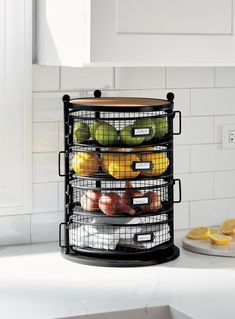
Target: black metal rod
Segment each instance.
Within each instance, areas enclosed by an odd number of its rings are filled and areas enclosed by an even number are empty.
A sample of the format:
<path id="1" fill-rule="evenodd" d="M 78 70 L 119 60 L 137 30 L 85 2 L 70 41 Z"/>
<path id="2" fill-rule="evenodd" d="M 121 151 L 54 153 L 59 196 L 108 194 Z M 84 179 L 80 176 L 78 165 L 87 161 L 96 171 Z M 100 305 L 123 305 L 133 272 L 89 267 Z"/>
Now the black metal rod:
<path id="1" fill-rule="evenodd" d="M 64 95 L 66 96 L 63 96 L 64 108 L 64 148 L 65 156 L 64 169 L 65 173 L 64 182 L 65 183 L 64 188 L 65 193 L 64 196 L 64 219 L 66 224 L 64 230 L 64 238 L 65 254 L 69 254 L 69 230 L 67 226 L 69 222 L 69 216 L 70 214 L 69 209 L 70 200 L 69 198 L 70 196 L 69 191 L 70 193 L 69 186 L 69 137 L 70 131 L 69 133 L 70 128 L 69 123 L 69 111 L 70 103 L 69 105 L 70 98 L 68 95 Z"/>
<path id="2" fill-rule="evenodd" d="M 100 98 L 102 94 L 100 90 L 95 90 L 94 93 L 95 98 Z M 100 113 L 101 112 L 97 111 L 95 113 L 95 119 L 98 119 L 99 121 L 100 117 Z M 101 181 L 98 181 L 97 179 L 96 184 L 96 188 L 101 188 Z M 100 148 L 96 148 L 96 152 L 97 152 L 99 158 L 101 158 L 100 152 Z"/>

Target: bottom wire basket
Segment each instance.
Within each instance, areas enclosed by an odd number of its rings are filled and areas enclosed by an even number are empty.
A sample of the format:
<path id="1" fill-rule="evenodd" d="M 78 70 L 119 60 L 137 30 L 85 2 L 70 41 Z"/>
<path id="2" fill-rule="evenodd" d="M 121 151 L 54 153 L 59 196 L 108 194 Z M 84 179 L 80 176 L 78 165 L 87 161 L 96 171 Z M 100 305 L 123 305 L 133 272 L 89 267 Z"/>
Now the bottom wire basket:
<path id="1" fill-rule="evenodd" d="M 110 217 L 99 215 L 101 216 L 87 216 L 76 214 L 73 215 L 69 227 L 69 237 L 70 247 L 76 251 L 84 251 L 98 253 L 123 253 L 143 251 L 158 247 L 160 249 L 164 247 L 165 248 L 173 244 L 173 224 L 172 211 L 160 214 L 152 215 L 130 217 Z"/>

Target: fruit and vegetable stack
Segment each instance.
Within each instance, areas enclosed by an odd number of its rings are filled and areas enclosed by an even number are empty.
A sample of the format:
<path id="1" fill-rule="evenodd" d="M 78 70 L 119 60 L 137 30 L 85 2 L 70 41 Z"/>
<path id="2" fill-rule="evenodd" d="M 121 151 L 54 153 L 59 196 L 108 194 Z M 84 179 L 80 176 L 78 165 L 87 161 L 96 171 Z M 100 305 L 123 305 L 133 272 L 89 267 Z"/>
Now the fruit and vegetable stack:
<path id="1" fill-rule="evenodd" d="M 68 95 L 64 96 L 65 148 L 60 154 L 64 153 L 65 166 L 65 222 L 59 227 L 65 227 L 64 246 L 65 254 L 70 255 L 80 261 L 91 263 L 103 259 L 103 264 L 117 263 L 116 258 L 120 258 L 129 265 L 137 259 L 141 262 L 151 264 L 176 258 L 179 254 L 178 249 L 174 246 L 173 235 L 173 206 L 174 202 L 173 189 L 176 181 L 173 177 L 173 134 L 173 121 L 176 112 L 173 111 L 173 93 L 168 93 L 166 100 L 141 98 L 87 98 L 71 100 Z M 177 179 L 179 187 L 181 182 Z"/>

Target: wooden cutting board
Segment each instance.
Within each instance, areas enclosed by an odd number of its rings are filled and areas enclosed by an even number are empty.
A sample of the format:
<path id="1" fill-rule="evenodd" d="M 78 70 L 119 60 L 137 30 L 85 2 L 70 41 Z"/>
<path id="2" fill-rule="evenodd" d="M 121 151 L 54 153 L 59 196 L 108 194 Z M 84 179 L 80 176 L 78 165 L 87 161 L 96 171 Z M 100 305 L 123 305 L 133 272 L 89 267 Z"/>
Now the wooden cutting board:
<path id="1" fill-rule="evenodd" d="M 229 245 L 223 246 L 219 246 L 213 245 L 211 244 L 209 239 L 201 240 L 191 240 L 186 237 L 188 236 L 185 236 L 182 241 L 183 248 L 184 248 L 192 252 L 201 254 L 217 256 L 230 257 L 235 257 L 235 238 L 233 238 L 231 244 Z"/>

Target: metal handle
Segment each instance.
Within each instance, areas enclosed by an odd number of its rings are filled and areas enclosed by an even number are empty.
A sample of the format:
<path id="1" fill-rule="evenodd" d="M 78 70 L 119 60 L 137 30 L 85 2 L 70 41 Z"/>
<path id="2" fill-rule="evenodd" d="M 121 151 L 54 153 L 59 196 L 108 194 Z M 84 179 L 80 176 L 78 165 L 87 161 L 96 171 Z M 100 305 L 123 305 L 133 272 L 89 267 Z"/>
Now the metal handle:
<path id="1" fill-rule="evenodd" d="M 67 174 L 62 174 L 61 171 L 61 154 L 66 154 L 66 152 L 64 151 L 60 151 L 58 154 L 58 173 L 60 177 L 65 177 L 66 175 Z"/>
<path id="2" fill-rule="evenodd" d="M 174 203 L 180 203 L 182 199 L 181 183 L 181 180 L 179 179 L 175 179 L 174 181 L 174 185 L 175 185 L 177 181 L 178 183 L 179 193 L 178 191 L 179 195 L 179 199 L 178 200 L 174 200 Z"/>
<path id="3" fill-rule="evenodd" d="M 182 122 L 181 117 L 182 119 L 181 112 L 182 111 L 174 111 L 174 117 L 178 112 L 179 116 L 179 131 L 178 132 L 174 132 L 173 135 L 180 135 L 181 133 Z"/>
<path id="4" fill-rule="evenodd" d="M 68 247 L 66 245 L 62 245 L 62 226 L 66 227 L 66 223 L 65 222 L 61 222 L 63 223 L 60 223 L 59 228 L 59 247 L 64 248 Z"/>

